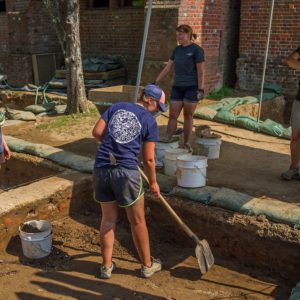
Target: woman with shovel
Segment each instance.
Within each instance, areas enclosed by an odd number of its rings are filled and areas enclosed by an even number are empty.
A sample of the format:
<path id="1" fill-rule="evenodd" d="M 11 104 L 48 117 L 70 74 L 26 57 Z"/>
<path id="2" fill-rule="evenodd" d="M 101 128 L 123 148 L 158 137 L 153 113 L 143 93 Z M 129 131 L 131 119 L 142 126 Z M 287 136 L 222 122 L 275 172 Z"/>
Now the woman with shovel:
<path id="1" fill-rule="evenodd" d="M 113 248 L 118 211 L 118 207 L 125 208 L 128 219 L 130 223 L 133 240 L 142 264 L 141 271 L 141 277 L 150 278 L 154 273 L 161 270 L 161 261 L 150 256 L 150 250 L 148 232 L 145 219 L 144 204 L 144 195 L 141 177 L 138 170 L 138 154 L 142 152 L 144 169 L 149 181 L 151 192 L 156 196 L 160 196 L 160 190 L 156 180 L 154 152 L 155 144 L 158 139 L 158 130 L 156 122 L 151 113 L 158 110 L 166 111 L 165 103 L 165 95 L 161 88 L 156 85 L 150 84 L 145 87 L 139 100 L 135 103 L 117 103 L 107 110 L 101 117 L 93 129 L 93 135 L 100 143 L 96 155 L 94 171 L 94 196 L 96 201 L 100 202 L 102 213 L 100 232 L 100 239 L 103 262 L 101 268 L 101 278 L 110 278 L 112 273 L 116 266 L 112 259 Z"/>

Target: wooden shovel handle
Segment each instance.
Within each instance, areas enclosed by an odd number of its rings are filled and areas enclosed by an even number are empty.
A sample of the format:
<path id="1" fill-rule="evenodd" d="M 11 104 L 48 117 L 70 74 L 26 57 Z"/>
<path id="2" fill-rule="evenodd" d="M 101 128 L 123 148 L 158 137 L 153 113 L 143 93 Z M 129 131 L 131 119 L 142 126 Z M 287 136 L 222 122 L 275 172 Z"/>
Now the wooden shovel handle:
<path id="1" fill-rule="evenodd" d="M 161 194 L 159 195 L 159 199 L 164 206 L 174 219 L 179 226 L 184 230 L 189 237 L 191 237 L 197 244 L 201 241 L 199 239 L 192 231 L 182 220 L 173 209 Z M 143 171 L 138 167 L 138 169 L 143 178 L 147 183 L 149 186 L 149 181 L 147 177 Z"/>

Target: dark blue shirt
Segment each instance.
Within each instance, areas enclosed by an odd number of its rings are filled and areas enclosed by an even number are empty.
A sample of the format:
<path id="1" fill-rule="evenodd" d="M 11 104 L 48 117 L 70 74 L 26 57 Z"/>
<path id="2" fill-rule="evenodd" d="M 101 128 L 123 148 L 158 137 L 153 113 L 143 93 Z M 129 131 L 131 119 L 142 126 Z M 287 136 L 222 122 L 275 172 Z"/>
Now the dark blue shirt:
<path id="1" fill-rule="evenodd" d="M 205 58 L 204 57 L 204 51 L 201 47 L 194 43 L 184 47 L 180 45 L 175 48 L 170 58 L 174 63 L 175 79 L 173 85 L 176 86 L 198 86 L 198 80 L 196 64 L 204 62 Z"/>
<path id="2" fill-rule="evenodd" d="M 147 141 L 156 142 L 158 141 L 158 130 L 156 121 L 151 114 L 143 107 L 137 104 L 124 102 L 115 104 L 108 109 L 101 117 L 105 121 L 107 126 L 102 144 L 98 148 L 95 161 L 95 167 L 99 168 L 102 167 L 111 166 L 112 164 L 109 153 L 111 153 L 116 160 L 116 163 L 121 166 L 130 169 L 137 169 L 138 161 L 137 157 L 140 152 L 142 143 Z"/>

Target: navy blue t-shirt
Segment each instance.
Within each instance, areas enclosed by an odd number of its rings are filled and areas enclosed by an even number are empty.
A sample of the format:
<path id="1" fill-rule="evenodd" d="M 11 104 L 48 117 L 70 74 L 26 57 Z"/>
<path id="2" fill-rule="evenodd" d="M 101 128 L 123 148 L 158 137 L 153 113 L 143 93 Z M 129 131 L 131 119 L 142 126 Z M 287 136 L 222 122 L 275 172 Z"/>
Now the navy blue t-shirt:
<path id="1" fill-rule="evenodd" d="M 176 86 L 198 86 L 198 80 L 196 64 L 204 62 L 205 58 L 204 57 L 204 50 L 198 45 L 194 43 L 184 47 L 180 45 L 175 48 L 170 58 L 174 63 L 175 79 L 173 85 Z"/>
<path id="2" fill-rule="evenodd" d="M 109 153 L 113 155 L 116 160 L 116 163 L 121 166 L 130 169 L 137 169 L 138 161 L 137 157 L 140 152 L 142 143 L 147 141 L 156 142 L 158 141 L 158 131 L 157 124 L 151 113 L 147 111 L 144 107 L 134 103 L 129 103 L 123 102 L 112 105 L 101 117 L 105 121 L 107 126 L 102 144 L 99 147 L 96 154 L 95 165 L 96 168 L 104 167 L 112 165 L 110 160 Z"/>

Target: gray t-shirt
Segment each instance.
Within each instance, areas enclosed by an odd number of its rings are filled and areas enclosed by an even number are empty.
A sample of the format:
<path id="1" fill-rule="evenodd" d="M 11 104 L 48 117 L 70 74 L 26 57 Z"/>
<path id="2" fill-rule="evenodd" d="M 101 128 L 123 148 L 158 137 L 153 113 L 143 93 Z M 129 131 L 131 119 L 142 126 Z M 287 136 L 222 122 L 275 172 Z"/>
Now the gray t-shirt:
<path id="1" fill-rule="evenodd" d="M 170 58 L 174 63 L 175 78 L 173 86 L 196 86 L 198 85 L 196 64 L 204 62 L 204 51 L 201 47 L 193 43 L 185 47 L 180 45 L 175 48 Z"/>

